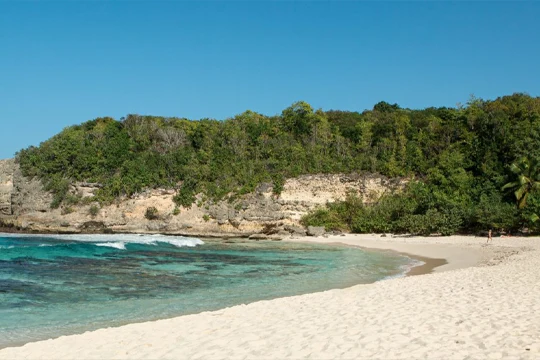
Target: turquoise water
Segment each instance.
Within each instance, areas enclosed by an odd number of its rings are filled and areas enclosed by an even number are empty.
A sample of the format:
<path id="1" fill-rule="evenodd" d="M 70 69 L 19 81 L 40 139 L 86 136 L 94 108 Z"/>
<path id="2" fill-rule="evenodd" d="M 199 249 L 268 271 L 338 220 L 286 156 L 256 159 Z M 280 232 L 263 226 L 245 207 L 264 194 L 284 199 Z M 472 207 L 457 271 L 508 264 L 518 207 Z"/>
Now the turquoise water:
<path id="1" fill-rule="evenodd" d="M 152 235 L 22 235 L 0 234 L 0 348 L 77 332 L 210 310 L 261 300 L 350 286 L 354 284 L 373 282 L 387 277 L 401 274 L 414 260 L 395 254 L 365 251 L 355 248 L 296 243 L 204 240 L 174 236 Z"/>

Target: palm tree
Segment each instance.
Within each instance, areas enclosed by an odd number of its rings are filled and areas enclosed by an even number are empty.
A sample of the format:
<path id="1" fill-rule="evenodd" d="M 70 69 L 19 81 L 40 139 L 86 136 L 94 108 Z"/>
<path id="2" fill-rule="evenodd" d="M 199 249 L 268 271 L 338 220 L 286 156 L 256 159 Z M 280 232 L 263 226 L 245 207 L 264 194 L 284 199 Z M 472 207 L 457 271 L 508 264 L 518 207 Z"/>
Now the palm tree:
<path id="1" fill-rule="evenodd" d="M 525 157 L 510 166 L 510 170 L 517 176 L 517 180 L 506 184 L 503 186 L 502 190 L 510 188 L 515 189 L 514 194 L 516 198 L 518 208 L 521 209 L 525 207 L 528 196 L 534 191 L 540 190 L 540 169 L 538 161 L 529 159 Z"/>

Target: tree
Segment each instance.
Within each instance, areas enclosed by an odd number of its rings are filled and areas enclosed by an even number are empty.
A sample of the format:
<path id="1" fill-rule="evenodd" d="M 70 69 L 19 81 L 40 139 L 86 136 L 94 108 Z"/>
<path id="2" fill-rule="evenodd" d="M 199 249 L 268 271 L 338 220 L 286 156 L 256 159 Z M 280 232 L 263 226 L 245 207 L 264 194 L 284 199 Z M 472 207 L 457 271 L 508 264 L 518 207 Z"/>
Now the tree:
<path id="1" fill-rule="evenodd" d="M 386 231 L 417 233 L 472 231 L 489 226 L 512 229 L 522 226 L 540 232 L 540 221 L 533 222 L 533 214 L 540 214 L 540 191 L 535 191 L 540 178 L 528 161 L 514 165 L 516 178 L 510 177 L 509 164 L 523 156 L 540 160 L 540 98 L 516 93 L 489 102 L 472 98 L 465 107 L 451 108 L 402 109 L 396 104 L 381 102 L 364 112 L 314 110 L 308 103 L 300 101 L 283 110 L 280 115 L 268 116 L 249 111 L 223 121 L 207 119 L 197 120 L 156 116 L 130 115 L 120 121 L 109 118 L 100 118 L 67 128 L 39 146 L 21 150 L 16 156 L 25 177 L 37 177 L 54 196 L 53 207 L 73 204 L 73 183 L 82 181 L 101 184 L 92 202 L 106 204 L 121 196 L 131 196 L 146 189 L 170 188 L 179 190 L 174 200 L 178 206 L 189 207 L 200 193 L 203 198 L 216 202 L 227 197 L 231 200 L 254 190 L 261 183 L 273 182 L 275 194 L 279 193 L 285 179 L 305 174 L 377 172 L 388 177 L 405 176 L 419 185 L 410 186 L 394 198 L 365 206 L 358 202 L 335 203 L 312 217 L 313 223 L 325 223 L 328 229 L 348 229 L 361 232 Z M 503 185 L 511 181 L 504 189 L 513 188 L 517 197 L 504 193 Z M 406 199 L 413 199 L 405 210 L 402 205 Z"/>
<path id="2" fill-rule="evenodd" d="M 525 157 L 514 163 L 510 166 L 510 170 L 517 176 L 517 180 L 506 184 L 503 186 L 502 190 L 509 189 L 515 189 L 514 194 L 516 198 L 518 208 L 521 209 L 525 207 L 528 196 L 533 192 L 540 189 L 540 168 L 538 163 L 535 159 L 531 160 Z"/>
<path id="3" fill-rule="evenodd" d="M 285 131 L 291 132 L 296 136 L 311 135 L 312 125 L 315 119 L 313 108 L 307 103 L 303 101 L 299 101 L 282 111 L 282 125 Z"/>
<path id="4" fill-rule="evenodd" d="M 387 113 L 396 111 L 400 109 L 399 105 L 397 103 L 391 104 L 388 103 L 384 101 L 378 102 L 380 103 L 375 104 L 373 109 L 374 111 L 378 111 L 383 113 Z"/>

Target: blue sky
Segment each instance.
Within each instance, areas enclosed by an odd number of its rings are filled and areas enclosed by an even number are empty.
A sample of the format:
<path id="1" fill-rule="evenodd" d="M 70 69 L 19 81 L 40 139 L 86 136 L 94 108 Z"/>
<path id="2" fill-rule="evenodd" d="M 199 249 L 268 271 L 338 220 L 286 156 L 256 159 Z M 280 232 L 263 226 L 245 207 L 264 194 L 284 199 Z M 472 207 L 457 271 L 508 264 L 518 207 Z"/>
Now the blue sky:
<path id="1" fill-rule="evenodd" d="M 382 99 L 405 107 L 450 106 L 467 102 L 470 93 L 487 100 L 518 91 L 540 96 L 539 2 L 358 2 L 318 1 L 276 2 L 92 1 L 0 1 L 0 158 L 10 157 L 21 148 L 39 144 L 65 127 L 101 116 L 121 117 L 131 113 L 186 117 L 196 119 L 207 117 L 224 119 L 248 109 L 269 115 L 277 114 L 296 100 L 305 100 L 315 108 L 363 111 Z"/>

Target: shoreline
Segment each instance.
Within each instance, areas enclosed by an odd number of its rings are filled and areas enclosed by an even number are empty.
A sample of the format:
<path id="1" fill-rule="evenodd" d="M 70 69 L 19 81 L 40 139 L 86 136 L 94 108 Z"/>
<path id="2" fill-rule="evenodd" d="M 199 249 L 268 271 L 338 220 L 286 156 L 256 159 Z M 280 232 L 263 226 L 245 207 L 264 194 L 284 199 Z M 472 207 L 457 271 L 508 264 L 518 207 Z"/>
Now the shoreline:
<path id="1" fill-rule="evenodd" d="M 442 258 L 440 259 L 428 258 L 406 253 L 399 253 L 409 257 L 423 262 L 422 265 L 415 266 L 409 269 L 405 274 L 405 276 L 415 276 L 429 274 L 434 272 L 439 267 L 447 264 L 448 262 L 447 260 Z"/>
<path id="2" fill-rule="evenodd" d="M 410 252 L 406 252 L 395 250 L 391 248 L 373 248 L 365 246 L 365 244 L 358 244 L 340 241 L 332 241 L 335 239 L 329 239 L 325 236 L 326 240 L 320 238 L 306 237 L 293 238 L 282 240 L 284 242 L 288 242 L 312 244 L 320 244 L 350 247 L 356 247 L 368 252 L 392 252 L 421 262 L 422 264 L 411 267 L 401 274 L 403 276 L 413 276 L 429 274 L 436 271 L 438 267 L 448 264 L 448 260 L 444 258 L 435 258 L 424 256 Z M 376 282 L 394 278 L 394 276 L 375 281 Z M 354 236 L 356 234 L 350 234 Z"/>
<path id="3" fill-rule="evenodd" d="M 291 243 L 298 242 L 317 244 L 324 244 L 332 246 L 350 248 L 360 248 L 365 251 L 369 252 L 388 253 L 393 253 L 405 256 L 411 259 L 421 261 L 420 265 L 409 266 L 405 269 L 402 269 L 397 273 L 381 279 L 370 282 L 363 282 L 353 283 L 340 287 L 334 287 L 323 290 L 312 292 L 299 293 L 295 295 L 285 295 L 270 299 L 252 301 L 247 304 L 261 301 L 265 301 L 294 296 L 298 296 L 340 289 L 344 289 L 359 285 L 368 285 L 377 282 L 401 277 L 427 274 L 432 272 L 434 268 L 448 263 L 445 259 L 436 259 L 422 256 L 415 254 L 401 252 L 389 249 L 376 249 L 341 241 L 341 242 L 331 241 L 333 240 L 325 241 L 326 237 L 322 238 L 308 236 L 304 236 L 299 239 L 287 239 L 280 241 L 271 241 L 276 243 L 283 242 L 287 242 Z M 152 322 L 190 315 L 194 315 L 209 311 L 218 311 L 225 308 L 222 307 L 215 310 L 206 310 L 190 313 L 165 317 L 158 317 L 129 322 L 118 322 L 111 326 L 96 327 L 90 330 L 83 327 L 77 330 L 61 333 L 56 333 L 53 337 L 15 342 L 8 345 L 0 345 L 0 350 L 8 348 L 14 348 L 23 346 L 27 344 L 59 338 L 65 336 L 71 336 L 106 328 L 117 328 L 132 324 Z M 156 235 L 147 233 L 79 233 L 40 233 L 6 232 L 0 231 L 0 236 L 4 235 L 10 237 L 34 237 L 47 236 L 56 237 L 68 241 L 70 236 L 85 236 L 132 235 Z M 216 241 L 216 237 L 197 237 L 204 241 Z M 257 243 L 260 240 L 248 240 L 247 238 L 235 237 L 235 239 Z M 185 235 L 165 234 L 158 234 L 165 236 L 177 236 L 186 237 Z M 228 242 L 230 238 L 221 238 L 219 242 Z M 242 305 L 242 304 L 229 306 L 229 307 Z"/>
<path id="4" fill-rule="evenodd" d="M 488 246 L 483 246 L 483 239 L 460 236 L 440 238 L 385 238 L 378 235 L 347 235 L 324 238 L 304 238 L 287 240 L 326 243 L 341 243 L 373 249 L 397 251 L 412 256 L 423 256 L 429 259 L 440 258 L 440 254 L 446 254 L 447 264 L 434 267 L 433 272 L 427 275 L 396 278 L 348 288 L 268 300 L 185 316 L 87 332 L 0 350 L 0 358 L 85 358 L 94 359 L 115 358 L 229 358 L 233 357 L 264 358 L 347 358 L 362 357 L 381 358 L 442 357 L 465 358 L 469 356 L 499 358 L 512 355 L 517 358 L 537 358 L 540 354 L 540 327 L 533 325 L 540 323 L 540 305 L 530 288 L 536 285 L 540 275 L 533 271 L 540 263 L 538 238 L 497 239 Z M 499 329 L 496 337 L 491 328 Z M 377 247 L 368 247 L 373 241 Z"/>
<path id="5" fill-rule="evenodd" d="M 465 252 L 462 244 L 451 245 L 445 240 L 452 237 L 383 237 L 378 234 L 344 234 L 340 235 L 332 235 L 325 237 L 300 237 L 283 240 L 285 241 L 326 244 L 340 244 L 358 247 L 368 250 L 385 251 L 390 251 L 399 253 L 412 258 L 420 260 L 426 264 L 414 267 L 405 275 L 417 275 L 428 274 L 432 272 L 441 272 L 460 269 L 478 265 L 486 258 L 485 249 L 470 246 Z M 481 246 L 480 241 L 474 239 L 474 242 Z"/>

